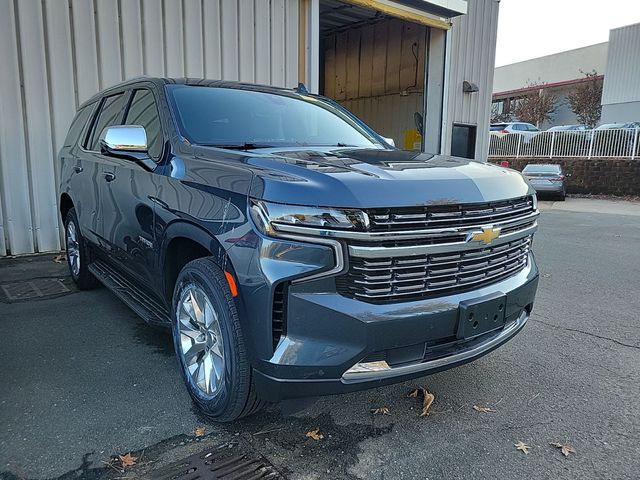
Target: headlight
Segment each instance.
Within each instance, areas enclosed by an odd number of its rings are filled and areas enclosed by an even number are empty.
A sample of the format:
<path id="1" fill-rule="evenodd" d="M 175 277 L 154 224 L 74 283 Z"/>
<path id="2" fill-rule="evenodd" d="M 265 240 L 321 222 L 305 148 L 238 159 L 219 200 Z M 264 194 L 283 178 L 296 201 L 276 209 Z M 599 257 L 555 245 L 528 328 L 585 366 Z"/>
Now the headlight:
<path id="1" fill-rule="evenodd" d="M 261 231 L 266 234 L 272 235 L 279 230 L 287 230 L 287 226 L 339 230 L 366 230 L 368 223 L 368 217 L 366 213 L 353 209 L 342 209 L 279 204 L 258 200 L 253 200 L 251 206 L 251 214 L 254 221 Z"/>

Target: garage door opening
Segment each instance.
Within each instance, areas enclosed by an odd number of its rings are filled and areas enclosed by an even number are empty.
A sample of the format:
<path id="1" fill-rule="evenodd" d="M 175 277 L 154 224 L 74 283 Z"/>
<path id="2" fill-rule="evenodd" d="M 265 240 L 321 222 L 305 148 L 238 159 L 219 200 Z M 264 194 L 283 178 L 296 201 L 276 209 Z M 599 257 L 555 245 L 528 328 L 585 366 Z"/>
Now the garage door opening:
<path id="1" fill-rule="evenodd" d="M 416 114 L 424 115 L 426 66 L 430 27 L 390 16 L 382 12 L 336 0 L 320 0 L 320 93 L 339 102 L 384 137 L 392 138 L 397 147 L 409 150 L 423 150 L 422 138 L 416 126 Z"/>

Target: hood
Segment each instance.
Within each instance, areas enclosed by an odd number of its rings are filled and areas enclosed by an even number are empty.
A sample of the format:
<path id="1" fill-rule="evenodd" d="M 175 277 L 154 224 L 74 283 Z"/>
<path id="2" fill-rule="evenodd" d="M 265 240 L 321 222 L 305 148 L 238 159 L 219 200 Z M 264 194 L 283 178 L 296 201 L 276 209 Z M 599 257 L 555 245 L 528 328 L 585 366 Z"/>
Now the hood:
<path id="1" fill-rule="evenodd" d="M 519 172 L 489 164 L 456 157 L 395 150 L 331 148 L 323 149 L 276 148 L 249 151 L 241 160 L 254 174 L 250 190 L 250 196 L 274 202 L 335 207 L 367 208 L 470 203 L 479 203 L 525 196 L 534 192 Z"/>

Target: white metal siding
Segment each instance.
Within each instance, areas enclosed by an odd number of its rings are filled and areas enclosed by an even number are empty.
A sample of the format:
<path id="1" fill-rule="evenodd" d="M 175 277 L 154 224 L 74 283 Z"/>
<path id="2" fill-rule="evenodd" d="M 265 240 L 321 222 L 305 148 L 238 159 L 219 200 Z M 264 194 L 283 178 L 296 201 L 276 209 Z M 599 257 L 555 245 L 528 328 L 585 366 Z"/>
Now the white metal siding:
<path id="1" fill-rule="evenodd" d="M 476 158 L 485 161 L 488 154 L 488 138 L 494 67 L 499 3 L 495 0 L 476 0 L 469 3 L 468 14 L 454 19 L 449 35 L 449 50 L 448 93 L 445 104 L 444 123 L 444 139 L 443 152 L 449 153 L 451 148 L 452 123 L 459 123 L 477 125 Z M 480 88 L 477 93 L 463 93 L 462 88 L 465 80 L 475 84 Z"/>
<path id="2" fill-rule="evenodd" d="M 603 105 L 640 101 L 640 23 L 616 29 L 610 31 L 607 67 L 604 83 L 602 101 Z M 640 120 L 640 110 L 637 117 L 636 121 Z"/>
<path id="3" fill-rule="evenodd" d="M 93 0 L 0 0 L 0 179 L 0 255 L 56 250 L 61 247 L 56 192 L 58 172 L 55 156 L 61 146 L 77 106 L 100 90 L 126 79 L 140 75 L 219 78 L 293 87 L 297 84 L 298 66 L 298 0 Z"/>

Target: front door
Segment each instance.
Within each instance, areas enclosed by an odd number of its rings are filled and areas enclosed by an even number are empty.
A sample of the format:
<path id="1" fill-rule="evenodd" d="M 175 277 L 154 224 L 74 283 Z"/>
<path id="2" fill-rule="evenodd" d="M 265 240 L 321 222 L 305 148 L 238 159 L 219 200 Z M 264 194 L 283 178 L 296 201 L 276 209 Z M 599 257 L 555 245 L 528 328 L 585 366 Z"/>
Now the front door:
<path id="1" fill-rule="evenodd" d="M 148 152 L 151 160 L 143 161 L 103 156 L 101 192 L 102 212 L 102 229 L 101 236 L 111 259 L 118 263 L 118 267 L 124 270 L 132 277 L 136 278 L 144 285 L 151 287 L 157 282 L 153 274 L 155 237 L 154 232 L 154 205 L 151 200 L 156 196 L 157 175 L 153 172 L 162 152 L 163 138 L 156 103 L 152 91 L 147 89 L 137 89 L 132 92 L 132 97 L 124 117 L 122 124 L 144 126 L 147 136 Z"/>

